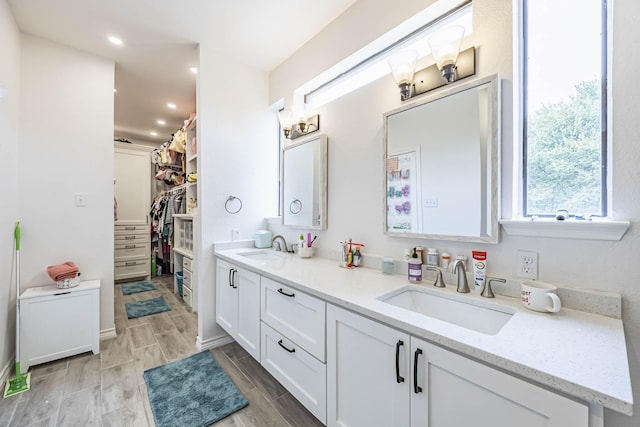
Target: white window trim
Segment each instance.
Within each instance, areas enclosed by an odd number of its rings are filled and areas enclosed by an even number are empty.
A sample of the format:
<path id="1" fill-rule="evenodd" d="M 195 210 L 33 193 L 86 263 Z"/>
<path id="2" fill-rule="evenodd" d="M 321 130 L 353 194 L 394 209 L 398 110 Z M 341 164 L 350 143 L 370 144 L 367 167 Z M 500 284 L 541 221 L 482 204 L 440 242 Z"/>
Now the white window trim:
<path id="1" fill-rule="evenodd" d="M 612 205 L 613 193 L 612 178 L 612 157 L 611 153 L 613 134 L 612 118 L 613 94 L 612 86 L 613 18 L 613 8 L 610 1 L 608 5 L 607 18 L 608 43 L 607 74 L 608 78 L 607 103 L 608 112 L 607 125 L 607 149 L 609 153 L 607 168 L 607 188 L 609 193 L 607 199 L 607 211 L 610 215 L 606 218 L 597 218 L 589 221 L 572 219 L 561 221 L 551 218 L 531 218 L 522 216 L 522 199 L 523 195 L 522 164 L 523 149 L 522 132 L 522 93 L 523 87 L 522 46 L 521 31 L 523 23 L 523 0 L 515 0 L 513 11 L 513 71 L 514 79 L 518 84 L 514 85 L 513 120 L 513 136 L 514 146 L 512 192 L 512 218 L 504 218 L 499 221 L 507 234 L 515 236 L 560 238 L 616 241 L 622 238 L 630 226 L 630 220 L 617 220 L 612 217 L 613 210 Z"/>

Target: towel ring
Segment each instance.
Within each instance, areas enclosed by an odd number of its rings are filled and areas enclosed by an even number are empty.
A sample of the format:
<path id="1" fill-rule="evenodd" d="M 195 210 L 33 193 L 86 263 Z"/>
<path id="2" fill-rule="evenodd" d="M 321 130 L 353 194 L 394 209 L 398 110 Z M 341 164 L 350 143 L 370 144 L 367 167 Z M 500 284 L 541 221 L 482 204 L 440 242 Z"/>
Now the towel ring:
<path id="1" fill-rule="evenodd" d="M 242 201 L 238 197 L 230 195 L 227 199 L 225 203 L 225 210 L 230 214 L 237 214 L 242 208 Z M 231 203 L 235 201 L 236 199 L 239 203 L 239 206 L 234 210 L 229 209 L 230 203 Z"/>
<path id="2" fill-rule="evenodd" d="M 295 198 L 290 204 L 289 209 L 292 214 L 296 214 L 300 213 L 303 207 L 302 203 L 299 199 Z"/>

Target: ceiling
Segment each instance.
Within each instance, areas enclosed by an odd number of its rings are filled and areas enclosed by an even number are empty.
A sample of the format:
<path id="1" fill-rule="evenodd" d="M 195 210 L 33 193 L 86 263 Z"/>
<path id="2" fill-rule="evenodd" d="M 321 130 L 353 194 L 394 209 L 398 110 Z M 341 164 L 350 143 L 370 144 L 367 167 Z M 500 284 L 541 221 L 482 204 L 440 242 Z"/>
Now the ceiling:
<path id="1" fill-rule="evenodd" d="M 350 6 L 358 0 L 234 0 L 230 1 L 208 0 L 7 0 L 21 31 L 87 52 L 114 60 L 116 65 L 115 78 L 115 138 L 124 138 L 135 141 L 145 140 L 160 143 L 169 139 L 171 135 L 196 108 L 195 91 L 196 77 L 188 68 L 197 65 L 197 45 L 201 44 L 246 64 L 265 71 L 271 71 Z M 123 40 L 123 46 L 111 45 L 106 39 L 110 34 Z M 178 107 L 173 111 L 166 106 L 169 101 Z M 165 127 L 155 123 L 159 118 L 166 121 Z M 151 136 L 149 132 L 157 132 L 157 136 Z"/>

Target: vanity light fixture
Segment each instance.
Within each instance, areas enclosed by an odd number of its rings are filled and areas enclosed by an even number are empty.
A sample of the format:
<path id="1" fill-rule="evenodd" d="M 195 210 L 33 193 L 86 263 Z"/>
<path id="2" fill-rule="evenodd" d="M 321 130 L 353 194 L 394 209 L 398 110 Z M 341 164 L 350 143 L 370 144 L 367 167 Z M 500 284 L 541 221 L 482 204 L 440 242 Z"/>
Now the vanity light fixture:
<path id="1" fill-rule="evenodd" d="M 464 34 L 464 26 L 451 26 L 439 31 L 430 37 L 427 41 L 429 45 L 436 64 L 429 66 L 414 73 L 416 52 L 412 51 L 402 51 L 392 56 L 388 62 L 401 93 L 401 100 L 403 101 L 461 79 L 475 75 L 475 46 L 460 52 L 460 48 Z"/>
<path id="2" fill-rule="evenodd" d="M 453 26 L 447 27 L 436 33 L 427 40 L 436 63 L 436 65 L 441 72 L 447 83 L 455 82 L 456 78 L 456 63 L 457 63 L 461 45 L 465 30 L 463 26 Z"/>
<path id="3" fill-rule="evenodd" d="M 280 125 L 283 130 L 285 138 L 292 140 L 302 136 L 304 136 L 319 130 L 319 123 L 320 119 L 318 114 L 307 116 L 306 109 L 290 111 L 282 109 L 278 113 Z"/>

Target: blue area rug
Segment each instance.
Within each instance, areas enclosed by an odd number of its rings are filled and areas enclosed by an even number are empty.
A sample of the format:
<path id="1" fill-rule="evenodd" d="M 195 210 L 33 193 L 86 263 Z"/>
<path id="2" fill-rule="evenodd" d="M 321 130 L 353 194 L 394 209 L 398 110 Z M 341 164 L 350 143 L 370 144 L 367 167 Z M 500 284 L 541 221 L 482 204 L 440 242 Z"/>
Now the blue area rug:
<path id="1" fill-rule="evenodd" d="M 147 387 L 150 404 L 157 427 L 200 427 L 209 425 L 225 417 L 246 406 L 248 402 L 222 369 L 208 350 L 186 358 L 147 370 L 143 374 Z"/>
<path id="2" fill-rule="evenodd" d="M 127 303 L 125 305 L 128 319 L 136 318 L 159 313 L 171 310 L 162 296 L 159 297 L 147 300 Z"/>
<path id="3" fill-rule="evenodd" d="M 143 292 L 156 289 L 155 285 L 151 282 L 148 281 L 129 283 L 121 285 L 122 295 L 128 295 L 136 293 Z"/>

